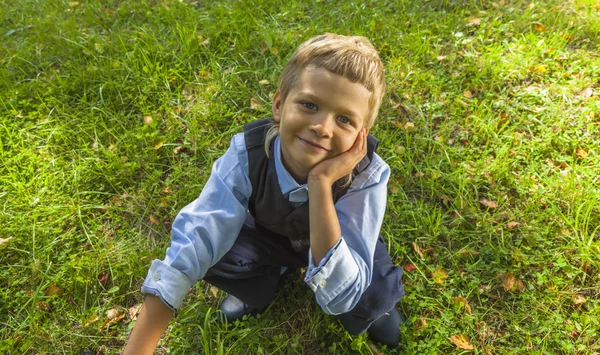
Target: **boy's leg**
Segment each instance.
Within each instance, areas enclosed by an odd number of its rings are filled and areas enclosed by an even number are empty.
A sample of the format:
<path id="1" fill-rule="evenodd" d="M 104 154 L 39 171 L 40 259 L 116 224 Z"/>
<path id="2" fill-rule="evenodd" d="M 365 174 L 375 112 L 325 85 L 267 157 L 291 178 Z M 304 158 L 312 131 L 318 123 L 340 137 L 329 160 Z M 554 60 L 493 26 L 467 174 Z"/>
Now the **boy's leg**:
<path id="1" fill-rule="evenodd" d="M 339 315 L 338 318 L 346 330 L 351 334 L 356 335 L 364 333 L 369 328 L 371 324 L 384 315 L 394 309 L 395 305 L 404 294 L 404 290 L 401 279 L 403 272 L 401 268 L 393 264 L 382 237 L 379 236 L 374 253 L 373 272 L 372 280 L 370 285 L 361 297 L 359 301 L 352 310 L 344 314 Z"/>
<path id="2" fill-rule="evenodd" d="M 299 268 L 306 265 L 306 261 L 302 261 L 302 256 L 294 251 L 289 242 L 285 239 L 267 234 L 254 228 L 254 221 L 248 213 L 248 218 L 231 250 L 216 264 L 210 268 L 204 278 L 205 281 L 237 298 L 250 307 L 261 309 L 270 304 L 280 284 L 281 272 L 281 267 Z"/>

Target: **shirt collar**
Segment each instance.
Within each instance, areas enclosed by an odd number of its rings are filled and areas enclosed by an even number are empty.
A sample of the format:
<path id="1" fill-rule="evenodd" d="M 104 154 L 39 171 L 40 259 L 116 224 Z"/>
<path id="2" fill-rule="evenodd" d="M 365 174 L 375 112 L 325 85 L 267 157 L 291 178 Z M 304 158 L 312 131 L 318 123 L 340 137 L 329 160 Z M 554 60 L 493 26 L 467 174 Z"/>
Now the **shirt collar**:
<path id="1" fill-rule="evenodd" d="M 280 137 L 279 135 L 275 138 L 274 147 L 274 154 L 275 166 L 279 184 L 281 189 L 282 194 L 287 197 L 290 192 L 297 190 L 307 190 L 307 184 L 298 184 L 288 171 L 287 171 L 282 162 L 281 155 L 281 150 Z"/>

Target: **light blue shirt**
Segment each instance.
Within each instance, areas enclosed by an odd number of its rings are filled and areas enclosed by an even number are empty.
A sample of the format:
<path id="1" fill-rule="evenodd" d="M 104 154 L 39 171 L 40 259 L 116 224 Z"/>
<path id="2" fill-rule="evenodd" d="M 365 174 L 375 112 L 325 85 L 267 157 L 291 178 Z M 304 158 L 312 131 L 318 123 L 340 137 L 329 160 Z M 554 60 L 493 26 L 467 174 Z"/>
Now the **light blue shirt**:
<path id="1" fill-rule="evenodd" d="M 180 211 L 172 225 L 171 244 L 163 261 L 153 260 L 142 288 L 142 292 L 157 295 L 172 311 L 180 308 L 184 297 L 192 285 L 204 276 L 209 268 L 217 263 L 233 246 L 245 220 L 252 188 L 249 178 L 248 159 L 243 132 L 234 136 L 228 151 L 214 163 L 210 176 L 198 198 Z M 336 202 L 335 206 L 341 230 L 340 240 L 327 254 L 318 265 L 314 265 L 311 250 L 308 251 L 308 267 L 304 281 L 314 293 L 318 304 L 327 314 L 340 314 L 351 311 L 371 282 L 374 250 L 383 220 L 386 206 L 387 184 L 391 168 L 375 153 L 370 165 L 353 179 L 347 193 Z M 277 175 L 282 194 L 293 203 L 302 203 L 308 199 L 308 187 L 297 183 L 282 164 L 279 137 L 274 142 L 274 157 Z"/>

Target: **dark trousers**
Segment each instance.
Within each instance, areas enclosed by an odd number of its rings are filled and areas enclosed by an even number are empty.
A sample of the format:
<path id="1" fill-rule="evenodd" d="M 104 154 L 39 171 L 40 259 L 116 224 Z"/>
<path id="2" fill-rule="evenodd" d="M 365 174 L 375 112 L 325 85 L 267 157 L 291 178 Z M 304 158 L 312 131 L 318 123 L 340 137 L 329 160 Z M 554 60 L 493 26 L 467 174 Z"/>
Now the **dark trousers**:
<path id="1" fill-rule="evenodd" d="M 204 278 L 205 281 L 234 296 L 250 306 L 256 308 L 264 308 L 271 302 L 280 284 L 281 268 L 286 267 L 295 269 L 307 266 L 308 256 L 306 252 L 301 253 L 295 252 L 288 240 L 265 231 L 256 229 L 253 218 L 248 214 L 246 221 L 233 247 L 219 262 L 209 269 Z M 371 323 L 393 308 L 398 301 L 404 294 L 401 278 L 403 273 L 401 268 L 393 265 L 382 237 L 380 235 L 375 248 L 372 280 L 370 285 L 363 294 L 354 308 L 348 312 L 337 316 L 347 331 L 352 334 L 360 334 L 366 331 Z"/>

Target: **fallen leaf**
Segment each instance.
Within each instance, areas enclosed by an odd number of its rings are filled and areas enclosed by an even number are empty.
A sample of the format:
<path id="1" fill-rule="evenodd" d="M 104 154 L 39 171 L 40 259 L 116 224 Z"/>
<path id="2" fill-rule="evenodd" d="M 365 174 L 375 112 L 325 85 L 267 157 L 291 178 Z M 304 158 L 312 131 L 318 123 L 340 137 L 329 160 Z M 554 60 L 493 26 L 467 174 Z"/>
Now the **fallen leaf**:
<path id="1" fill-rule="evenodd" d="M 576 305 L 580 305 L 586 302 L 586 298 L 582 295 L 576 294 L 577 295 L 573 295 L 572 299 L 574 304 Z"/>
<path id="2" fill-rule="evenodd" d="M 470 18 L 467 25 L 470 26 L 479 26 L 481 22 L 482 21 L 478 18 L 473 17 L 475 18 Z"/>
<path id="3" fill-rule="evenodd" d="M 154 150 L 157 150 L 161 148 L 164 144 L 164 142 L 160 142 L 154 146 Z"/>
<path id="4" fill-rule="evenodd" d="M 404 265 L 403 268 L 405 271 L 411 273 L 417 270 L 417 269 L 415 265 L 411 263 L 408 263 Z"/>
<path id="5" fill-rule="evenodd" d="M 51 284 L 46 291 L 46 296 L 51 296 L 55 295 L 60 296 L 62 293 L 62 289 L 52 284 Z"/>
<path id="6" fill-rule="evenodd" d="M 183 149 L 184 151 L 184 146 L 177 146 L 173 149 L 173 153 L 175 154 L 179 154 Z"/>
<path id="7" fill-rule="evenodd" d="M 166 187 L 162 190 L 163 193 L 168 194 L 172 193 L 172 188 L 168 186 Z"/>
<path id="8" fill-rule="evenodd" d="M 278 48 L 273 46 L 272 48 L 271 46 L 271 52 L 273 55 L 277 55 L 279 53 Z"/>
<path id="9" fill-rule="evenodd" d="M 369 347 L 373 355 L 383 355 L 383 354 L 374 343 L 370 342 L 369 345 Z"/>
<path id="10" fill-rule="evenodd" d="M 539 32 L 544 32 L 548 30 L 548 29 L 545 25 L 538 23 L 534 23 L 532 26 L 534 30 L 538 31 Z"/>
<path id="11" fill-rule="evenodd" d="M 480 252 L 474 250 L 466 249 L 461 249 L 458 253 L 461 255 L 470 255 L 475 256 L 480 255 Z"/>
<path id="12" fill-rule="evenodd" d="M 594 89 L 593 91 L 592 87 L 587 87 L 587 88 L 581 91 L 580 95 L 585 98 L 590 98 L 594 93 Z"/>
<path id="13" fill-rule="evenodd" d="M 582 148 L 577 148 L 576 154 L 578 158 L 584 159 L 588 157 L 590 152 Z"/>
<path id="14" fill-rule="evenodd" d="M 110 309 L 105 312 L 106 317 L 108 320 L 112 320 L 118 317 L 120 313 L 120 311 L 118 307 L 113 307 L 115 308 Z"/>
<path id="15" fill-rule="evenodd" d="M 514 288 L 515 284 L 515 277 L 513 273 L 511 272 L 507 272 L 507 273 L 505 276 L 503 283 L 503 287 L 505 291 L 510 291 Z"/>
<path id="16" fill-rule="evenodd" d="M 265 79 L 266 80 L 260 80 L 259 83 L 261 85 L 268 85 L 269 83 L 269 81 Z"/>
<path id="17" fill-rule="evenodd" d="M 480 294 L 482 294 L 490 290 L 491 289 L 491 285 L 478 285 L 478 290 Z"/>
<path id="18" fill-rule="evenodd" d="M 471 98 L 473 97 L 473 93 L 469 90 L 467 90 L 463 92 L 463 95 L 467 98 Z"/>
<path id="19" fill-rule="evenodd" d="M 208 38 L 206 39 L 202 42 L 202 45 L 207 46 L 210 44 L 210 40 Z"/>
<path id="20" fill-rule="evenodd" d="M 408 131 L 412 131 L 414 128 L 415 127 L 414 123 L 410 122 L 406 122 L 403 127 L 404 129 Z"/>
<path id="21" fill-rule="evenodd" d="M 497 202 L 495 201 L 490 200 L 486 198 L 481 198 L 480 201 L 480 203 L 486 207 L 491 208 L 496 208 L 497 206 Z"/>
<path id="22" fill-rule="evenodd" d="M 472 350 L 475 348 L 474 347 L 466 336 L 462 334 L 458 334 L 451 336 L 449 339 L 454 345 L 461 349 L 466 350 Z"/>
<path id="23" fill-rule="evenodd" d="M 35 306 L 36 308 L 37 309 L 44 312 L 48 312 L 50 311 L 50 307 L 48 303 L 46 302 L 40 301 L 38 302 L 37 302 Z"/>
<path id="24" fill-rule="evenodd" d="M 399 186 L 394 184 L 395 185 L 391 185 L 390 184 L 389 189 L 392 194 L 395 194 L 399 192 L 400 191 L 400 187 Z"/>
<path id="25" fill-rule="evenodd" d="M 561 170 L 559 174 L 562 176 L 566 176 L 569 175 L 570 171 L 569 169 L 564 169 L 566 170 Z"/>
<path id="26" fill-rule="evenodd" d="M 516 283 L 516 289 L 520 292 L 524 292 L 526 288 L 525 285 L 522 280 L 517 280 Z"/>
<path id="27" fill-rule="evenodd" d="M 10 242 L 13 238 L 12 236 L 8 238 L 0 238 L 0 250 L 1 250 L 7 247 L 10 243 Z"/>
<path id="28" fill-rule="evenodd" d="M 441 61 L 445 59 L 447 57 L 444 55 L 438 55 L 436 59 L 439 61 Z"/>
<path id="29" fill-rule="evenodd" d="M 211 295 L 215 298 L 218 298 L 219 289 L 211 285 L 209 288 L 209 291 Z"/>
<path id="30" fill-rule="evenodd" d="M 444 284 L 444 283 L 448 276 L 448 273 L 444 270 L 437 266 L 435 270 L 433 271 L 432 276 L 433 281 L 439 284 Z"/>
<path id="31" fill-rule="evenodd" d="M 99 320 L 99 316 L 95 315 L 88 319 L 84 325 L 86 327 L 87 327 Z"/>
<path id="32" fill-rule="evenodd" d="M 139 312 L 140 311 L 142 307 L 142 303 L 139 303 L 129 308 L 128 311 L 129 318 L 133 321 L 135 321 Z"/>
<path id="33" fill-rule="evenodd" d="M 420 318 L 416 320 L 415 325 L 418 327 L 427 328 L 428 326 L 426 318 L 422 317 L 418 317 Z"/>
<path id="34" fill-rule="evenodd" d="M 416 242 L 412 242 L 412 245 L 414 250 L 420 258 L 423 258 L 424 256 L 422 251 L 418 244 Z"/>
<path id="35" fill-rule="evenodd" d="M 252 109 L 257 110 L 261 109 L 262 107 L 261 103 L 259 99 L 255 97 L 252 97 L 250 101 L 250 105 Z"/>
<path id="36" fill-rule="evenodd" d="M 520 226 L 520 223 L 519 222 L 511 221 L 506 224 L 506 227 L 509 229 L 513 229 Z"/>
<path id="37" fill-rule="evenodd" d="M 100 275 L 98 275 L 98 280 L 102 285 L 108 278 L 109 274 L 106 272 Z"/>
<path id="38" fill-rule="evenodd" d="M 160 223 L 158 219 L 155 216 L 151 215 L 149 216 L 150 224 L 153 225 L 158 225 Z"/>
<path id="39" fill-rule="evenodd" d="M 74 7 L 78 6 L 79 4 L 79 2 L 77 1 L 70 1 L 69 4 L 69 6 Z"/>
<path id="40" fill-rule="evenodd" d="M 462 296 L 457 296 L 459 297 L 452 297 L 452 300 L 455 305 L 461 305 L 464 307 L 467 314 L 472 315 L 472 311 L 468 302 L 466 298 Z"/>
<path id="41" fill-rule="evenodd" d="M 266 52 L 269 48 L 266 42 L 264 40 L 260 42 L 260 46 L 259 44 L 262 53 Z"/>

